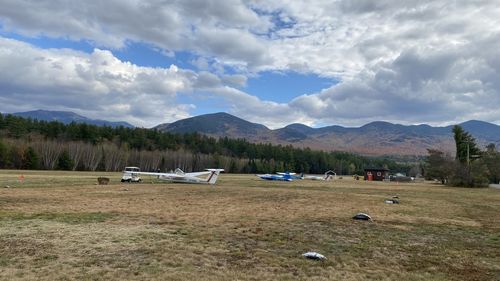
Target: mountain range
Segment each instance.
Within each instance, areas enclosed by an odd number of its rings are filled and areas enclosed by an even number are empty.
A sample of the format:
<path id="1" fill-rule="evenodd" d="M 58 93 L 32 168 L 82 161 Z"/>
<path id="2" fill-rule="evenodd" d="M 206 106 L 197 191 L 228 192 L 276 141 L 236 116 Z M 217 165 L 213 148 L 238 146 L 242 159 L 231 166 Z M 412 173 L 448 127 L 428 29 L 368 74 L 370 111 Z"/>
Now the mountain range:
<path id="1" fill-rule="evenodd" d="M 35 119 L 45 121 L 57 121 L 66 124 L 73 122 L 78 123 L 84 123 L 92 125 L 103 126 L 117 127 L 121 126 L 131 128 L 135 126 L 123 121 L 113 122 L 104 120 L 96 119 L 91 119 L 77 114 L 72 112 L 66 111 L 56 111 L 40 110 L 31 111 L 13 113 L 11 114 L 19 117 Z"/>
<path id="2" fill-rule="evenodd" d="M 455 147 L 452 131 L 453 126 L 439 127 L 434 127 L 427 125 L 403 125 L 377 121 L 356 128 L 337 126 L 330 126 L 319 128 L 314 128 L 301 124 L 292 124 L 282 128 L 272 130 L 260 124 L 250 122 L 226 113 L 214 113 L 188 118 L 171 123 L 158 125 L 154 128 L 162 131 L 174 133 L 181 133 L 196 132 L 215 137 L 244 138 L 251 142 L 290 145 L 297 147 L 309 147 L 313 149 L 329 151 L 344 151 L 374 156 L 389 155 L 427 155 L 427 149 L 438 149 L 454 155 Z M 473 120 L 458 124 L 475 137 L 479 145 L 484 146 L 490 143 L 500 144 L 500 126 L 487 122 Z"/>
<path id="3" fill-rule="evenodd" d="M 308 147 L 315 150 L 334 151 L 343 151 L 372 156 L 391 155 L 416 156 L 427 155 L 427 149 L 438 149 L 454 155 L 455 147 L 452 131 L 453 126 L 437 127 L 426 125 L 402 125 L 379 121 L 372 122 L 360 127 L 344 127 L 336 125 L 318 128 L 314 128 L 301 124 L 291 124 L 285 127 L 272 130 L 261 124 L 253 123 L 226 113 L 214 113 L 197 116 L 159 125 L 154 128 L 164 132 L 177 133 L 187 133 L 196 132 L 214 137 L 243 138 L 251 142 L 290 145 L 301 148 Z M 135 126 L 125 122 L 112 122 L 104 120 L 92 119 L 68 111 L 57 111 L 37 110 L 35 111 L 13 113 L 13 115 L 22 117 L 48 121 L 59 121 L 66 124 L 73 122 L 84 123 L 101 126 L 105 125 L 113 127 L 122 126 L 131 128 Z M 482 121 L 473 120 L 458 124 L 475 137 L 479 145 L 484 147 L 491 142 L 500 147 L 500 126 Z"/>

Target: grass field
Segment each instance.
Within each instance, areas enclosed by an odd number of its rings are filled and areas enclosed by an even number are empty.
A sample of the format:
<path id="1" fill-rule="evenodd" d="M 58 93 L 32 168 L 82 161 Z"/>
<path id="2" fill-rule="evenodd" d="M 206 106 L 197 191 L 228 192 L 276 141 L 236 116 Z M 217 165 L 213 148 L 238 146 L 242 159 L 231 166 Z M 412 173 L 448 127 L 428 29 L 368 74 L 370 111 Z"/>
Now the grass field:
<path id="1" fill-rule="evenodd" d="M 29 279 L 54 280 L 361 280 L 500 280 L 500 190 L 451 188 L 429 183 L 388 183 L 355 181 L 349 178 L 327 182 L 312 181 L 276 182 L 263 181 L 251 175 L 222 174 L 217 186 L 172 184 L 147 181 L 141 184 L 122 184 L 118 173 L 20 171 L 0 171 L 0 280 Z M 304 259 L 301 254 L 308 251 L 316 251 L 328 257 L 325 262 Z M 354 221 L 350 218 L 358 212 L 365 212 L 373 216 L 374 222 Z M 112 178 L 109 186 L 96 186 L 98 175 Z M 385 204 L 384 199 L 398 194 L 402 204 Z M 19 175 L 24 175 L 24 183 L 19 182 Z"/>

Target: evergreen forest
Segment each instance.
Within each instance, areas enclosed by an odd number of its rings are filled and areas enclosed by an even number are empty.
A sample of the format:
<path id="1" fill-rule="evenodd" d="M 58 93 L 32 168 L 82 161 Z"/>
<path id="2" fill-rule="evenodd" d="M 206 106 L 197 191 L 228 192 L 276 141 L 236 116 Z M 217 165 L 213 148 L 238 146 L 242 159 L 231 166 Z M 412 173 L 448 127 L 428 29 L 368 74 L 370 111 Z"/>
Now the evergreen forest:
<path id="1" fill-rule="evenodd" d="M 242 139 L 214 138 L 196 133 L 176 134 L 161 132 L 155 129 L 97 126 L 80 123 L 65 124 L 54 121 L 50 122 L 0 114 L 0 168 L 7 169 L 79 170 L 92 171 L 120 171 L 126 166 L 137 166 L 146 171 L 167 171 L 180 168 L 188 172 L 208 168 L 222 168 L 231 173 L 273 173 L 281 171 L 315 174 L 321 174 L 328 170 L 332 170 L 339 174 L 362 174 L 365 167 L 384 167 L 396 172 L 408 172 L 410 168 L 407 164 L 402 164 L 388 158 L 367 157 L 345 152 L 335 152 L 315 151 L 308 148 L 295 148 L 289 145 L 255 144 Z"/>

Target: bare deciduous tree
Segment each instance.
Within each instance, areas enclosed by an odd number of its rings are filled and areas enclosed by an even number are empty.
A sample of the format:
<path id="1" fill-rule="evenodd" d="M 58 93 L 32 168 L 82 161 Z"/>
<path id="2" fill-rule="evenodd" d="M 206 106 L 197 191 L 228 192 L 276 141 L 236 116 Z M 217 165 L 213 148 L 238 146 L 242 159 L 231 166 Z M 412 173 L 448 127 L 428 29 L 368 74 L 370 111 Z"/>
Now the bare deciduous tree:
<path id="1" fill-rule="evenodd" d="M 55 141 L 47 140 L 38 141 L 33 143 L 32 146 L 35 151 L 40 157 L 40 162 L 43 168 L 48 170 L 52 170 L 56 167 L 58 159 L 60 155 L 64 149 L 62 144 Z"/>
<path id="2" fill-rule="evenodd" d="M 85 152 L 84 149 L 84 143 L 82 142 L 69 142 L 67 145 L 66 149 L 68 152 L 73 164 L 72 170 L 75 171 L 78 167 L 80 164 Z"/>
<path id="3" fill-rule="evenodd" d="M 123 169 L 123 168 L 127 162 L 128 155 L 128 151 L 126 151 L 119 149 L 116 145 L 112 144 L 103 144 L 102 146 L 102 150 L 104 154 L 104 167 L 106 171 L 118 171 Z"/>
<path id="4" fill-rule="evenodd" d="M 81 145 L 82 152 L 82 156 L 81 161 L 84 169 L 86 170 L 95 171 L 97 168 L 102 158 L 102 150 L 100 146 L 90 145 L 92 144 L 86 143 Z"/>

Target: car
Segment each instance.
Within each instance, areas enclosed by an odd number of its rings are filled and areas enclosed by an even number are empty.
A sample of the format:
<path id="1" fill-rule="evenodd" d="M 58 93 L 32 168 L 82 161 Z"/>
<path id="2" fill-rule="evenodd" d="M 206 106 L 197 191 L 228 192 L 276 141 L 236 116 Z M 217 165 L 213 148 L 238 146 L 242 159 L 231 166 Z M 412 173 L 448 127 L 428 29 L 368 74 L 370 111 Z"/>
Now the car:
<path id="1" fill-rule="evenodd" d="M 136 167 L 125 167 L 122 177 L 121 182 L 141 182 L 142 180 L 137 172 L 140 172 L 140 168 Z"/>

